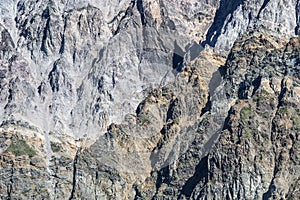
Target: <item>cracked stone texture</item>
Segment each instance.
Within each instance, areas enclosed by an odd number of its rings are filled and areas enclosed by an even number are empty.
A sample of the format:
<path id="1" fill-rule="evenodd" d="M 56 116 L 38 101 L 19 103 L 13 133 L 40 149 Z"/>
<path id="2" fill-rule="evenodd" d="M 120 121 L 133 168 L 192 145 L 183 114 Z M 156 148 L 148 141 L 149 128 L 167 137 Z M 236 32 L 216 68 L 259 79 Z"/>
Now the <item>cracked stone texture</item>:
<path id="1" fill-rule="evenodd" d="M 155 91 L 140 105 L 136 115 L 128 116 L 125 122 L 119 125 L 112 125 L 107 134 L 88 149 L 81 152 L 76 184 L 78 189 L 76 194 L 78 198 L 91 193 L 93 198 L 152 199 L 292 199 L 299 199 L 299 187 L 300 167 L 299 152 L 299 98 L 298 100 L 300 42 L 298 38 L 293 38 L 289 41 L 259 33 L 251 33 L 245 35 L 236 42 L 229 56 L 221 74 L 223 79 L 212 95 L 210 109 L 203 104 L 206 98 L 200 90 L 208 87 L 201 75 L 201 63 L 194 67 L 187 67 L 178 77 L 174 84 Z M 231 105 L 226 114 L 222 127 L 216 141 L 212 127 L 216 127 L 214 109 L 220 108 L 219 104 L 225 102 L 224 97 Z M 168 106 L 163 106 L 169 95 L 174 97 Z M 182 89 L 177 95 L 168 91 L 178 91 L 177 86 Z M 92 185 L 91 189 L 84 187 L 86 183 Z M 195 97 L 199 99 L 195 102 L 190 102 Z M 183 102 L 182 95 L 187 99 Z M 90 189 L 96 190 L 94 194 Z M 221 95 L 223 90 L 226 95 Z M 199 105 L 198 109 L 193 107 Z M 194 97 L 189 97 L 192 93 Z"/>
<path id="2" fill-rule="evenodd" d="M 9 119 L 26 121 L 46 131 L 54 130 L 78 138 L 84 137 L 83 133 L 87 133 L 87 137 L 94 139 L 106 130 L 109 124 L 120 122 L 126 114 L 134 112 L 138 104 L 148 93 L 152 89 L 166 84 L 174 80 L 178 66 L 172 63 L 174 53 L 181 60 L 186 49 L 192 42 L 200 40 L 198 34 L 203 36 L 212 21 L 216 6 L 214 1 L 193 4 L 157 1 L 148 2 L 138 1 L 86 1 L 17 1 L 13 4 L 6 5 L 5 1 L 1 1 L 1 8 L 6 15 L 1 24 L 2 40 L 6 47 L 2 50 L 1 69 L 3 73 L 2 81 L 9 84 L 2 84 L 1 91 L 1 109 L 4 109 L 1 115 L 2 122 Z M 186 15 L 185 13 L 196 13 L 204 19 L 200 21 L 195 17 Z M 176 13 L 172 8 L 176 7 Z"/>
<path id="3" fill-rule="evenodd" d="M 200 0 L 183 1 L 163 0 L 114 0 L 110 1 L 78 0 L 0 0 L 0 175 L 0 199 L 299 199 L 299 114 L 299 60 L 300 42 L 295 35 L 299 34 L 300 14 L 300 2 L 296 0 Z"/>

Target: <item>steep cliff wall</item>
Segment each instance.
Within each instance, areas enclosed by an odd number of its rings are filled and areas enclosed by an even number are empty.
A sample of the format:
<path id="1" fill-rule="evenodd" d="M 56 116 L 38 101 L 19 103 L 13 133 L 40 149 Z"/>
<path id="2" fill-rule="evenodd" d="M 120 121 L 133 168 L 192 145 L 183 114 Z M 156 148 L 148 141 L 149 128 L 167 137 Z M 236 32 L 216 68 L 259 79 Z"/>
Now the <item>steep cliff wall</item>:
<path id="1" fill-rule="evenodd" d="M 298 37 L 300 4 L 299 0 L 225 0 L 187 1 L 159 0 L 67 1 L 63 0 L 11 1 L 0 0 L 0 175 L 0 199 L 271 199 L 299 199 L 299 100 L 300 41 Z"/>

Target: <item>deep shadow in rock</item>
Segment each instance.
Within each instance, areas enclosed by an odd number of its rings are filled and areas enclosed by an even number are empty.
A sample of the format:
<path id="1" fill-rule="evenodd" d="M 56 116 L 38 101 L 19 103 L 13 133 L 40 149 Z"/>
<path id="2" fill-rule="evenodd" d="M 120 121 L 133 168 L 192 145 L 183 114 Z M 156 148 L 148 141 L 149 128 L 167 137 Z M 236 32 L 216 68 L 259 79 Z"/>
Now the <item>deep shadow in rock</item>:
<path id="1" fill-rule="evenodd" d="M 183 67 L 183 64 L 185 52 L 182 49 L 177 43 L 175 40 L 174 44 L 174 48 L 172 60 L 173 69 L 175 69 L 179 72 L 182 71 Z"/>
<path id="2" fill-rule="evenodd" d="M 207 183 L 208 181 L 208 156 L 204 156 L 206 157 L 203 157 L 197 166 L 196 166 L 194 175 L 188 179 L 182 188 L 181 193 L 181 195 L 183 195 L 187 197 L 190 197 L 193 191 L 196 187 L 199 182 L 204 179 L 205 182 L 203 183 Z"/>
<path id="3" fill-rule="evenodd" d="M 233 18 L 233 13 L 239 6 L 243 4 L 244 0 L 221 0 L 219 9 L 216 12 L 215 17 L 213 23 L 209 29 L 206 36 L 206 42 L 205 40 L 202 44 L 202 46 L 205 46 L 207 44 L 213 47 L 215 47 L 216 41 L 217 43 L 218 38 L 221 34 L 222 28 L 224 27 L 227 16 L 230 16 L 229 20 L 226 22 L 229 23 Z"/>

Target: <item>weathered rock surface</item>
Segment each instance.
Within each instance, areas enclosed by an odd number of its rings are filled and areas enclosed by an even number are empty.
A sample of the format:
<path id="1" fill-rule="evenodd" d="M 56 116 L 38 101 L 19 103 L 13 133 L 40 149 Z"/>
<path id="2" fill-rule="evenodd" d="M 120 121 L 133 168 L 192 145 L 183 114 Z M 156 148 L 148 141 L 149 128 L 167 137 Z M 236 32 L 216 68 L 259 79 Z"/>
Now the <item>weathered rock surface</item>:
<path id="1" fill-rule="evenodd" d="M 213 95 L 210 109 L 205 108 L 206 96 L 202 96 L 202 89 L 209 88 L 203 79 L 198 75 L 201 68 L 188 68 L 179 75 L 173 86 L 164 87 L 160 90 L 155 90 L 139 107 L 136 115 L 127 116 L 126 121 L 119 125 L 112 125 L 108 132 L 89 148 L 81 153 L 79 157 L 78 172 L 76 185 L 77 189 L 76 197 L 81 197 L 91 193 L 93 198 L 152 199 L 249 199 L 290 198 L 295 199 L 299 198 L 299 136 L 298 132 L 299 118 L 299 102 L 297 93 L 299 68 L 299 39 L 293 38 L 289 41 L 284 41 L 258 33 L 254 33 L 244 36 L 236 42 L 222 70 L 223 79 Z M 226 102 L 223 98 L 232 104 L 223 123 L 221 131 L 211 133 L 211 126 L 215 126 L 216 117 L 212 111 L 218 107 L 219 102 Z M 177 86 L 184 89 L 179 90 L 179 96 L 168 91 L 178 91 Z M 166 107 L 168 96 L 172 97 L 172 101 Z M 82 189 L 86 183 L 93 187 Z M 98 192 L 93 193 L 92 189 Z"/>
<path id="2" fill-rule="evenodd" d="M 161 0 L 116 0 L 110 1 L 20 0 L 8 1 L 0 0 L 0 175 L 0 199 L 299 199 L 300 161 L 299 157 L 300 101 L 300 43 L 299 39 L 300 5 L 299 0 L 238 0 L 175 1 Z"/>
<path id="3" fill-rule="evenodd" d="M 1 87 L 2 94 L 1 109 L 6 108 L 1 116 L 2 120 L 10 119 L 26 121 L 44 130 L 53 130 L 79 138 L 83 137 L 83 132 L 87 132 L 87 138 L 95 138 L 105 131 L 110 123 L 120 122 L 126 114 L 134 112 L 138 104 L 148 93 L 150 89 L 164 85 L 174 80 L 177 71 L 181 67 L 186 47 L 199 39 L 198 33 L 204 35 L 212 21 L 216 6 L 214 1 L 197 5 L 186 3 L 182 6 L 177 3 L 157 1 L 128 1 L 103 1 L 99 3 L 95 1 L 19 1 L 11 5 L 1 4 L 4 13 L 8 12 L 1 24 L 2 30 L 3 56 L 1 67 L 5 82 L 10 82 Z M 185 16 L 185 13 L 197 13 L 205 10 L 201 21 L 192 16 Z M 9 96 L 9 90 L 13 87 L 13 94 Z M 173 7 L 177 9 L 175 13 Z"/>

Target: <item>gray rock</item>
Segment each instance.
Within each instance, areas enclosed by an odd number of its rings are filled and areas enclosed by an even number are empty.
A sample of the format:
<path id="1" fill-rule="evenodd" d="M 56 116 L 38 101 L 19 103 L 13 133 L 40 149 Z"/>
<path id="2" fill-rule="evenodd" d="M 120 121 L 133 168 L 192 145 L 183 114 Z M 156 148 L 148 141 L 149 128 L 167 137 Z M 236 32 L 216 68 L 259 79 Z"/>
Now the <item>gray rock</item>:
<path id="1" fill-rule="evenodd" d="M 299 38 L 293 36 L 299 33 L 299 2 L 295 0 L 286 1 L 272 0 L 234 0 L 178 1 L 156 0 L 114 0 L 110 1 L 76 0 L 20 0 L 8 1 L 0 0 L 0 175 L 0 199 L 268 199 L 272 198 L 299 199 L 299 99 Z M 18 149 L 11 143 L 16 140 L 21 141 Z"/>

